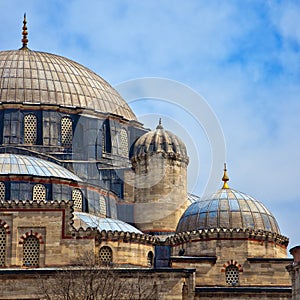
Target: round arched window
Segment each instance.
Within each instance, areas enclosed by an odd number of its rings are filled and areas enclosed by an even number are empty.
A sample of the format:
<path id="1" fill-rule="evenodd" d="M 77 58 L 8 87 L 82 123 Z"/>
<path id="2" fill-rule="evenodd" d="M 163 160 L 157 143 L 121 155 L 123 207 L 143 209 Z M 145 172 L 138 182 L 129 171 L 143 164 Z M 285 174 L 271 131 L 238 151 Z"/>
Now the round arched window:
<path id="1" fill-rule="evenodd" d="M 104 246 L 100 248 L 99 253 L 99 260 L 100 264 L 103 264 L 107 265 L 111 263 L 112 263 L 113 259 L 113 253 L 111 248 L 107 246 Z"/>
<path id="2" fill-rule="evenodd" d="M 34 185 L 33 189 L 33 193 L 32 200 L 41 201 L 45 201 L 46 199 L 46 187 L 42 184 L 38 184 Z"/>
<path id="3" fill-rule="evenodd" d="M 82 192 L 78 189 L 73 189 L 72 192 L 72 200 L 74 203 L 74 209 L 78 211 L 82 211 L 82 205 L 83 199 Z"/>
<path id="4" fill-rule="evenodd" d="M 238 267 L 233 265 L 230 265 L 226 268 L 225 273 L 226 279 L 226 283 L 232 286 L 238 285 L 239 283 L 239 272 Z"/>
<path id="5" fill-rule="evenodd" d="M 39 239 L 32 235 L 30 235 L 24 240 L 23 247 L 23 264 L 24 266 L 33 267 L 31 266 L 35 267 L 39 266 L 39 262 L 40 246 Z"/>
<path id="6" fill-rule="evenodd" d="M 73 133 L 72 126 L 72 121 L 70 117 L 63 117 L 61 120 L 61 145 L 67 147 L 72 146 Z"/>

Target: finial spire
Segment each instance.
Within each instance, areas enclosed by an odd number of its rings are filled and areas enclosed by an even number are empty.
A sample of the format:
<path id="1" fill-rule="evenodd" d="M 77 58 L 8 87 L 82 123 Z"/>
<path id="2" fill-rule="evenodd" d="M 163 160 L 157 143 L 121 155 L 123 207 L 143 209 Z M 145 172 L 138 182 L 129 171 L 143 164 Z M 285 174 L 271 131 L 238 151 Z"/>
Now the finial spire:
<path id="1" fill-rule="evenodd" d="M 159 123 L 157 127 L 155 128 L 158 129 L 163 129 L 161 118 L 159 118 Z"/>
<path id="2" fill-rule="evenodd" d="M 227 175 L 226 163 L 224 163 L 224 173 L 222 179 L 222 180 L 224 183 L 222 189 L 228 189 L 229 187 L 227 183 L 228 180 L 229 182 L 229 177 Z"/>
<path id="3" fill-rule="evenodd" d="M 26 13 L 24 13 L 23 25 L 22 30 L 23 30 L 22 33 L 23 37 L 21 41 L 22 41 L 22 45 L 23 44 L 21 49 L 27 49 L 28 40 L 27 36 L 28 36 L 27 26 Z"/>

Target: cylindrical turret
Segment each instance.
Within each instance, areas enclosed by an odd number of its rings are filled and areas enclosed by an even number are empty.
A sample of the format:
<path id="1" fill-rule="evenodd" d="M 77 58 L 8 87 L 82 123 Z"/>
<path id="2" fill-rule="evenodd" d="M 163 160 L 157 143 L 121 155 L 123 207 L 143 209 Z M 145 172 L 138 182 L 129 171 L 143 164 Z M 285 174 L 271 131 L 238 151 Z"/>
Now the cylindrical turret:
<path id="1" fill-rule="evenodd" d="M 160 121 L 156 129 L 145 134 L 138 139 L 135 144 L 133 150 L 133 154 L 131 159 L 133 168 L 135 173 L 135 187 L 134 194 L 135 208 L 134 212 L 135 224 L 141 230 L 149 233 L 166 235 L 175 232 L 177 222 L 188 205 L 187 194 L 187 166 L 189 161 L 185 145 L 177 136 L 163 128 Z"/>

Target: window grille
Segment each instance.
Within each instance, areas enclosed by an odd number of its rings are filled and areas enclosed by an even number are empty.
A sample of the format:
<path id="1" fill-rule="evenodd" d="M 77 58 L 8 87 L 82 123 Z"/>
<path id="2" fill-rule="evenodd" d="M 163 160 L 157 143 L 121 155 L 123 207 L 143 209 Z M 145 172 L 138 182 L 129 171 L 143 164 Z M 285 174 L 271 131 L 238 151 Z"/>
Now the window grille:
<path id="1" fill-rule="evenodd" d="M 0 226 L 0 266 L 5 266 L 6 252 L 6 231 L 4 227 L 2 226 Z"/>
<path id="2" fill-rule="evenodd" d="M 105 153 L 106 151 L 106 127 L 105 123 L 102 127 L 102 153 Z"/>
<path id="3" fill-rule="evenodd" d="M 113 260 L 113 254 L 111 248 L 107 246 L 104 246 L 100 249 L 99 254 L 99 262 L 102 264 L 110 264 Z"/>
<path id="4" fill-rule="evenodd" d="M 107 216 L 106 215 L 106 201 L 104 196 L 100 195 L 99 203 L 100 209 L 100 214 Z"/>
<path id="5" fill-rule="evenodd" d="M 24 143 L 27 144 L 36 144 L 37 136 L 37 117 L 33 114 L 29 114 L 24 116 Z"/>
<path id="6" fill-rule="evenodd" d="M 30 235 L 24 240 L 23 247 L 23 265 L 26 266 L 35 267 L 39 266 L 40 242 L 39 244 L 39 239 L 32 235 Z"/>
<path id="7" fill-rule="evenodd" d="M 61 145 L 67 147 L 72 145 L 72 135 L 73 137 L 72 130 L 72 120 L 68 117 L 63 117 L 61 120 Z"/>
<path id="8" fill-rule="evenodd" d="M 77 210 L 82 211 L 82 205 L 83 199 L 82 192 L 78 189 L 73 189 L 72 192 L 72 199 L 74 203 L 74 209 Z"/>
<path id="9" fill-rule="evenodd" d="M 238 267 L 234 266 L 235 265 L 231 265 L 227 267 L 225 271 L 226 281 L 226 283 L 232 286 L 238 285 L 239 283 L 239 272 Z"/>
<path id="10" fill-rule="evenodd" d="M 4 201 L 5 199 L 5 184 L 2 182 L 0 182 L 0 201 Z"/>
<path id="11" fill-rule="evenodd" d="M 32 200 L 41 201 L 47 200 L 46 199 L 46 189 L 44 185 L 40 184 L 36 184 L 33 188 L 33 195 Z"/>
<path id="12" fill-rule="evenodd" d="M 120 143 L 119 148 L 120 146 L 120 155 L 124 157 L 128 157 L 129 156 L 128 147 L 128 136 L 127 132 L 123 127 L 120 132 Z"/>

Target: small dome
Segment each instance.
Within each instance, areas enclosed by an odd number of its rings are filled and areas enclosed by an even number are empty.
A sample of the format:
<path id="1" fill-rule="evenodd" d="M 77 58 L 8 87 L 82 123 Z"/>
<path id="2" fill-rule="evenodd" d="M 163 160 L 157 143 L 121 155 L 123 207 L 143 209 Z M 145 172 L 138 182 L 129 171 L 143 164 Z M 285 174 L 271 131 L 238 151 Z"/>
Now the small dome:
<path id="1" fill-rule="evenodd" d="M 81 182 L 82 180 L 77 176 L 68 170 L 61 166 L 51 162 L 38 158 L 30 156 L 22 155 L 10 154 L 4 153 L 6 154 L 0 154 L 0 175 L 11 175 L 9 174 L 18 175 L 30 175 L 42 177 L 55 177 L 67 179 Z"/>
<path id="2" fill-rule="evenodd" d="M 85 229 L 89 227 L 93 228 L 95 227 L 100 231 L 104 230 L 107 231 L 114 231 L 125 232 L 143 234 L 141 231 L 131 225 L 120 220 L 108 218 L 102 218 L 91 214 L 80 212 L 74 212 L 74 221 L 79 220 L 81 221 L 79 225 L 79 227 L 83 227 Z"/>
<path id="3" fill-rule="evenodd" d="M 136 117 L 128 105 L 115 89 L 102 78 L 87 68 L 73 61 L 63 57 L 52 54 L 35 51 L 31 51 L 26 47 L 19 50 L 5 51 L 0 51 L 0 102 L 5 103 L 36 104 L 80 108 L 103 113 L 110 113 L 118 115 L 130 120 L 136 120 Z"/>
<path id="4" fill-rule="evenodd" d="M 135 142 L 133 150 L 132 160 L 138 160 L 146 156 L 150 156 L 156 153 L 161 153 L 173 158 L 179 159 L 188 163 L 188 159 L 186 147 L 181 139 L 171 132 L 164 129 L 162 125 L 160 120 L 159 124 L 155 130 L 148 132 L 143 135 Z"/>
<path id="5" fill-rule="evenodd" d="M 234 229 L 234 228 L 263 230 L 275 233 L 280 234 L 279 227 L 275 218 L 267 208 L 263 204 L 252 197 L 243 193 L 230 188 L 227 183 L 229 179 L 226 173 L 226 164 L 225 166 L 224 175 L 222 179 L 224 182 L 223 188 L 210 196 L 201 200 L 196 201 L 189 206 L 180 219 L 177 226 L 176 232 L 192 231 L 202 229 L 219 228 Z"/>
<path id="6" fill-rule="evenodd" d="M 200 229 L 219 228 L 228 228 L 226 229 L 240 228 L 244 229 L 248 228 L 269 231 L 280 234 L 279 228 L 275 218 L 262 203 L 250 196 L 232 189 L 226 188 L 218 191 L 209 197 L 191 204 L 184 213 L 179 221 L 176 232 L 180 232 L 191 231 Z"/>

